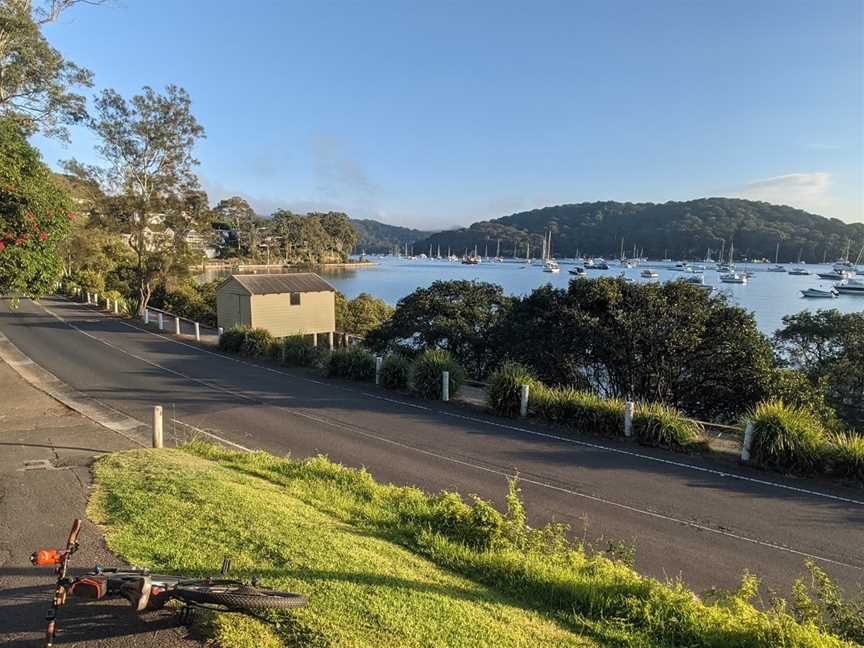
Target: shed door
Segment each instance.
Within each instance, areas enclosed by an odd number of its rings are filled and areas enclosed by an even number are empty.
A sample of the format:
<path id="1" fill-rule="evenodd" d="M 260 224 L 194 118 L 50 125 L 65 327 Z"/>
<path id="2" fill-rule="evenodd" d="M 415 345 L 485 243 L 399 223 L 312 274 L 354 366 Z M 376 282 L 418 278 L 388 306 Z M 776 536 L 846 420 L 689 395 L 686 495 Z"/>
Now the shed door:
<path id="1" fill-rule="evenodd" d="M 251 318 L 251 311 L 250 296 L 246 295 L 238 295 L 238 308 L 237 321 L 241 323 L 242 325 L 252 327 Z"/>

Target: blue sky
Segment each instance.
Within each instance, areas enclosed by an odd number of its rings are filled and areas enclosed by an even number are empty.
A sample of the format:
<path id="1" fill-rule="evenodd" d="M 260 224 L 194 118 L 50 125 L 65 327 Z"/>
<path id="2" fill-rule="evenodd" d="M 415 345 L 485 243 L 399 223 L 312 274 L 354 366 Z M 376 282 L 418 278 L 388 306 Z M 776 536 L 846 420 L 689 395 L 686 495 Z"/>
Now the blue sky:
<path id="1" fill-rule="evenodd" d="M 197 148 L 200 178 L 212 201 L 235 194 L 243 195 L 264 215 L 281 206 L 297 210 L 334 209 L 406 226 L 447 227 L 545 205 L 594 200 L 665 201 L 718 195 L 746 197 L 787 204 L 848 221 L 864 221 L 864 4 L 861 0 L 707 1 L 393 1 L 342 2 L 118 0 L 110 7 L 75 7 L 45 34 L 65 56 L 95 72 L 96 89 L 112 87 L 128 97 L 147 85 L 159 88 L 174 82 L 190 91 L 194 112 L 208 134 Z M 77 128 L 68 148 L 36 138 L 48 163 L 71 157 L 96 162 L 91 135 Z"/>

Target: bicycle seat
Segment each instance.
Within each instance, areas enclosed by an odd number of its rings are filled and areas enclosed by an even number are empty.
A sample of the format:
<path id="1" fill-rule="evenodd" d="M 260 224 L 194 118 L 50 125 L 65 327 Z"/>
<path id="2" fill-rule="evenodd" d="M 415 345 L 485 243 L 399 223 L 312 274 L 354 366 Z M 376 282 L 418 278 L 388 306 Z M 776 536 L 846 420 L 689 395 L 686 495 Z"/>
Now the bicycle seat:
<path id="1" fill-rule="evenodd" d="M 130 602 L 137 612 L 143 612 L 148 606 L 152 583 L 149 575 L 145 575 L 138 578 L 128 580 L 122 583 L 120 590 L 120 594 Z"/>

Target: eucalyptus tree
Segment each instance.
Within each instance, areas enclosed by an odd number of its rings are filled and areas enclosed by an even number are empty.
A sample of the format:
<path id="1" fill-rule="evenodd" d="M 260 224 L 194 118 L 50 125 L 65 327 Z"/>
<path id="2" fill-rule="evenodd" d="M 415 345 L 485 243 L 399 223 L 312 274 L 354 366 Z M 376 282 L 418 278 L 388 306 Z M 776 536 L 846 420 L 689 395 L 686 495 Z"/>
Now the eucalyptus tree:
<path id="1" fill-rule="evenodd" d="M 88 88 L 92 86 L 92 72 L 67 60 L 49 44 L 42 32 L 43 26 L 56 20 L 62 12 L 77 4 L 99 5 L 103 0 L 55 0 L 34 3 L 30 0 L 0 0 L 0 115 L 13 119 L 29 133 L 40 131 L 46 135 L 68 141 L 68 125 L 83 123 L 87 116 L 85 97 L 75 92 L 75 88 Z"/>
<path id="2" fill-rule="evenodd" d="M 96 149 L 103 161 L 103 165 L 85 166 L 73 160 L 66 163 L 66 169 L 77 175 L 96 180 L 107 196 L 103 208 L 104 215 L 128 241 L 135 255 L 135 277 L 139 311 L 143 313 L 155 286 L 169 278 L 188 274 L 190 262 L 197 260 L 186 238 L 190 231 L 205 224 L 210 215 L 206 198 L 200 190 L 193 168 L 199 163 L 192 154 L 195 144 L 205 133 L 191 111 L 191 99 L 184 89 L 170 84 L 163 95 L 149 87 L 127 100 L 111 89 L 104 90 L 95 101 L 95 113 L 87 122 L 99 139 Z"/>

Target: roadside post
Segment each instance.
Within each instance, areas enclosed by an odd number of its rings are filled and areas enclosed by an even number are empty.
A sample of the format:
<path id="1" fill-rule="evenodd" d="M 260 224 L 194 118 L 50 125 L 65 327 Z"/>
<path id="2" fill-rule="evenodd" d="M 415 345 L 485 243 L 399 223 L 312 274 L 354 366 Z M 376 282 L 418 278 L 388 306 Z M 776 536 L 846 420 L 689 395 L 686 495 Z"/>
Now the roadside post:
<path id="1" fill-rule="evenodd" d="M 753 424 L 752 420 L 748 420 L 746 423 L 740 458 L 742 463 L 746 463 L 750 461 L 753 432 Z"/>
<path id="2" fill-rule="evenodd" d="M 520 395 L 520 417 L 526 417 L 528 412 L 529 392 L 529 385 L 526 384 L 521 386 Z"/>
<path id="3" fill-rule="evenodd" d="M 163 410 L 162 406 L 153 406 L 153 433 L 152 444 L 153 448 L 163 448 L 163 421 L 162 416 Z"/>
<path id="4" fill-rule="evenodd" d="M 381 378 L 381 374 L 383 359 L 381 356 L 375 356 L 375 384 L 380 386 Z"/>
<path id="5" fill-rule="evenodd" d="M 180 335 L 181 329 L 180 324 L 180 320 L 179 316 L 175 316 L 175 333 L 176 335 Z"/>
<path id="6" fill-rule="evenodd" d="M 113 310 L 114 314 L 119 314 L 119 301 L 120 300 L 116 299 L 114 301 L 114 308 Z"/>
<path id="7" fill-rule="evenodd" d="M 91 296 L 90 292 L 87 292 L 86 295 L 86 304 L 89 304 L 91 301 Z"/>
<path id="8" fill-rule="evenodd" d="M 624 418 L 624 437 L 631 437 L 633 432 L 632 431 L 632 424 L 634 409 L 634 405 L 633 401 L 625 401 Z"/>
<path id="9" fill-rule="evenodd" d="M 449 371 L 442 371 L 442 401 L 449 401 Z"/>
<path id="10" fill-rule="evenodd" d="M 331 330 L 329 333 L 328 331 L 328 343 L 329 349 L 331 352 L 334 348 L 334 334 Z"/>
<path id="11" fill-rule="evenodd" d="M 160 331 L 165 329 L 164 328 L 164 324 L 163 315 L 161 311 L 157 313 L 158 317 L 158 327 Z"/>
<path id="12" fill-rule="evenodd" d="M 221 337 L 224 333 L 224 328 L 222 327 L 218 327 L 217 330 L 218 336 Z"/>
<path id="13" fill-rule="evenodd" d="M 144 325 L 149 324 L 149 309 L 145 309 L 144 314 Z"/>
<path id="14" fill-rule="evenodd" d="M 200 342 L 200 324 L 196 321 L 194 324 L 194 329 L 195 337 L 196 341 Z"/>

